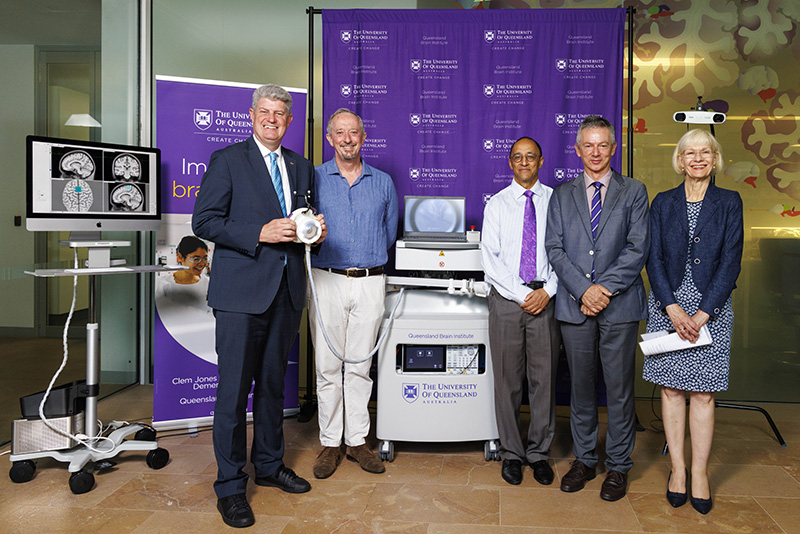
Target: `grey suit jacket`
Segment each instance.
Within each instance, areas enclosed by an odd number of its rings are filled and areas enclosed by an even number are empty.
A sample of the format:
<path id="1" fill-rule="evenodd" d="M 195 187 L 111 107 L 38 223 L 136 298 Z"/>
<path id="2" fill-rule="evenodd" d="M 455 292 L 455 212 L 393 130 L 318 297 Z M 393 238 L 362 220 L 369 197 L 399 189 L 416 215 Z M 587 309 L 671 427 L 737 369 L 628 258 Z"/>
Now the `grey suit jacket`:
<path id="1" fill-rule="evenodd" d="M 648 316 L 645 291 L 641 274 L 650 249 L 648 195 L 643 183 L 613 171 L 602 209 L 596 240 L 592 239 L 588 202 L 582 173 L 572 181 L 562 184 L 555 189 L 549 206 L 545 245 L 550 262 L 559 278 L 555 312 L 557 320 L 575 324 L 582 324 L 587 318 L 580 310 L 580 298 L 592 284 L 591 275 L 593 260 L 595 266 L 596 282 L 613 293 L 610 304 L 601 313 L 609 322 L 618 323 L 643 320 Z"/>
<path id="2" fill-rule="evenodd" d="M 246 140 L 224 148 L 213 153 L 196 199 L 191 227 L 197 236 L 215 243 L 208 297 L 208 306 L 220 310 L 256 314 L 263 313 L 270 305 L 279 287 L 285 263 L 292 303 L 296 310 L 302 310 L 305 304 L 305 274 L 303 264 L 304 245 L 297 243 L 259 243 L 259 237 L 263 224 L 284 216 L 267 168 L 254 140 L 251 136 Z M 302 156 L 284 147 L 282 151 L 292 190 L 302 195 L 314 190 L 314 169 L 312 164 Z M 306 206 L 304 197 L 296 196 L 293 203 L 295 208 Z"/>

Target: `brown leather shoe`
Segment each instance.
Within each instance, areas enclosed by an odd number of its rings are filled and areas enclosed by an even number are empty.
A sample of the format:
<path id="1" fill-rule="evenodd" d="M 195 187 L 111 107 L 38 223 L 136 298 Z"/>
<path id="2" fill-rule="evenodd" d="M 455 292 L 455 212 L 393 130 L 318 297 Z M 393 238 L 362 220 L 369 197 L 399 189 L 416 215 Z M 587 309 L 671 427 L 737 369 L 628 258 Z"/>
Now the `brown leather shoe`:
<path id="1" fill-rule="evenodd" d="M 590 468 L 580 461 L 576 460 L 571 463 L 571 468 L 561 481 L 561 490 L 565 492 L 575 492 L 583 489 L 586 483 L 596 477 L 596 469 Z"/>
<path id="2" fill-rule="evenodd" d="M 323 479 L 330 477 L 334 473 L 342 458 L 342 452 L 340 447 L 324 447 L 315 461 L 313 468 L 313 473 L 316 478 Z"/>
<path id="3" fill-rule="evenodd" d="M 618 471 L 610 470 L 607 474 L 602 486 L 600 494 L 601 498 L 607 501 L 616 501 L 622 498 L 626 495 L 627 483 L 627 474 Z"/>
<path id="4" fill-rule="evenodd" d="M 385 469 L 384 465 L 374 452 L 365 444 L 354 447 L 348 446 L 346 450 L 346 456 L 349 460 L 357 462 L 362 469 L 371 473 L 383 473 Z"/>

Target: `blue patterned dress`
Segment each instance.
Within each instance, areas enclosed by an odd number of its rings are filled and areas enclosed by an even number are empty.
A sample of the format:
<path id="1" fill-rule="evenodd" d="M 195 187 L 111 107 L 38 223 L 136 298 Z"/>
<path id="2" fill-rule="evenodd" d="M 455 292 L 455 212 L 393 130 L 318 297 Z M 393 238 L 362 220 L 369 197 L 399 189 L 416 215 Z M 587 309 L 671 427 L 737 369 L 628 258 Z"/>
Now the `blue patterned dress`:
<path id="1" fill-rule="evenodd" d="M 707 324 L 713 344 L 696 348 L 692 348 L 644 357 L 643 379 L 657 384 L 680 390 L 702 392 L 727 391 L 730 359 L 730 351 L 734 317 L 731 296 L 715 319 L 710 319 Z M 687 202 L 690 244 L 682 283 L 674 294 L 677 302 L 690 317 L 697 312 L 702 296 L 693 281 L 690 264 L 691 242 L 702 205 L 701 202 Z M 648 301 L 649 315 L 646 332 L 675 329 L 666 311 L 656 307 L 654 294 L 651 289 Z"/>

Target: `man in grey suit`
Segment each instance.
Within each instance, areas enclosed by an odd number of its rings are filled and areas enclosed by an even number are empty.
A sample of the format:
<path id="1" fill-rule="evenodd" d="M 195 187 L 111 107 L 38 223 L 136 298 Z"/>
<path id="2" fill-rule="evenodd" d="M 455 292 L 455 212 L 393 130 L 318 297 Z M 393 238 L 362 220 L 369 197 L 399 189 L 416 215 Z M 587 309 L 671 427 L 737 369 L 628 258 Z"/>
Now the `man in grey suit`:
<path id="1" fill-rule="evenodd" d="M 613 171 L 610 165 L 616 146 L 613 126 L 604 118 L 591 114 L 580 124 L 574 149 L 584 164 L 584 172 L 573 180 L 556 187 L 549 206 L 545 244 L 550 262 L 557 274 L 559 282 L 554 316 L 559 320 L 571 376 L 571 427 L 575 460 L 560 484 L 563 492 L 576 492 L 596 476 L 598 423 L 596 382 L 598 359 L 601 365 L 607 390 L 608 424 L 606 439 L 606 477 L 599 496 L 613 502 L 625 496 L 635 438 L 634 383 L 634 360 L 639 321 L 647 318 L 646 295 L 641 274 L 649 249 L 648 195 L 643 183 Z"/>
<path id="2" fill-rule="evenodd" d="M 310 491 L 310 484 L 283 464 L 283 432 L 284 378 L 288 363 L 288 354 L 297 333 L 305 300 L 306 288 L 302 244 L 293 242 L 296 235 L 296 223 L 288 217 L 294 208 L 304 206 L 314 188 L 314 168 L 311 162 L 280 144 L 291 121 L 292 96 L 280 86 L 268 84 L 254 90 L 250 112 L 254 136 L 213 153 L 195 202 L 192 227 L 196 235 L 216 244 L 207 300 L 216 317 L 216 345 L 219 379 L 214 413 L 213 440 L 218 473 L 214 486 L 218 500 L 217 507 L 225 524 L 235 527 L 248 527 L 254 523 L 254 516 L 245 496 L 248 476 L 243 470 L 247 461 L 246 410 L 249 392 L 253 383 L 253 442 L 250 456 L 257 485 L 276 487 L 291 494 Z M 324 219 L 318 215 L 323 230 L 318 243 L 328 234 Z"/>

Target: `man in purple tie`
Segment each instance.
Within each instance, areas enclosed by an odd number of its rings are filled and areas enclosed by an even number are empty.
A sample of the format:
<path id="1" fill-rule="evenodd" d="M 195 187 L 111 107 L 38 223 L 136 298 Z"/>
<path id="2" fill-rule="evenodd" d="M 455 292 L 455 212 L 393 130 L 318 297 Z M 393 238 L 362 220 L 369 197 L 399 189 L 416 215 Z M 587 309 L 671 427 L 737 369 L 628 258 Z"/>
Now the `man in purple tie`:
<path id="1" fill-rule="evenodd" d="M 627 494 L 627 474 L 633 464 L 631 457 L 635 440 L 634 383 L 635 351 L 639 321 L 647 317 L 646 295 L 641 275 L 649 250 L 649 223 L 647 190 L 642 182 L 621 175 L 611 168 L 611 160 L 616 148 L 614 130 L 609 120 L 591 114 L 579 125 L 574 150 L 583 162 L 584 172 L 554 190 L 549 208 L 545 241 L 549 259 L 559 279 L 555 316 L 561 328 L 571 379 L 570 420 L 575 460 L 561 481 L 561 491 L 577 492 L 596 476 L 598 427 L 596 378 L 600 366 L 606 383 L 608 423 L 605 466 L 607 472 L 599 494 L 602 499 L 615 502 Z"/>
<path id="2" fill-rule="evenodd" d="M 511 146 L 509 164 L 514 176 L 513 182 L 490 199 L 484 211 L 482 245 L 482 265 L 491 290 L 488 298 L 490 347 L 493 366 L 496 416 L 500 439 L 500 455 L 503 461 L 501 475 L 508 484 L 521 484 L 523 461 L 527 461 L 532 467 L 535 480 L 544 485 L 550 485 L 555 477 L 549 464 L 550 446 L 554 436 L 555 414 L 555 372 L 559 353 L 560 335 L 554 316 L 554 298 L 557 288 L 557 277 L 549 263 L 544 246 L 547 210 L 553 189 L 538 181 L 538 173 L 543 163 L 541 147 L 530 137 L 522 137 Z M 519 415 L 524 383 L 527 387 L 531 416 L 525 445 L 521 437 Z"/>

